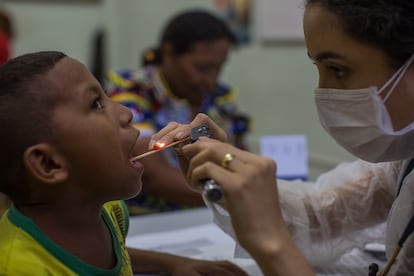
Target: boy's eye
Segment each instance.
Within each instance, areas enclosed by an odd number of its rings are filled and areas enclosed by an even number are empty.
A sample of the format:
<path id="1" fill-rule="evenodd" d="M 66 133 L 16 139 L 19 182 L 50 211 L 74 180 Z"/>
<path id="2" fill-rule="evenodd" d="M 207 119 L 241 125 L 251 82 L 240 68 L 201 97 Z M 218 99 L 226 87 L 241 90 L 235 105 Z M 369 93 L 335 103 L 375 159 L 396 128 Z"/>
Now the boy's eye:
<path id="1" fill-rule="evenodd" d="M 96 98 L 98 99 L 95 99 L 92 103 L 91 107 L 94 109 L 102 109 L 104 107 L 101 101 L 101 98 Z"/>

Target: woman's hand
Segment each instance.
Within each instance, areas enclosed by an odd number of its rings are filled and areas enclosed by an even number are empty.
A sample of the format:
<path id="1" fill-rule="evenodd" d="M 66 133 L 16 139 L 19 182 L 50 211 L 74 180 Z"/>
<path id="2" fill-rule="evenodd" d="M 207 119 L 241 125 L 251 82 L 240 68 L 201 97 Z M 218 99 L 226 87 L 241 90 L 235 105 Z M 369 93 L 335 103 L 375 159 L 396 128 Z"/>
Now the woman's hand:
<path id="1" fill-rule="evenodd" d="M 280 210 L 276 178 L 276 163 L 271 159 L 258 156 L 249 152 L 238 149 L 221 141 L 226 141 L 224 132 L 217 127 L 206 115 L 199 115 L 189 125 L 170 124 L 157 134 L 153 136 L 154 141 L 162 141 L 167 143 L 187 138 L 192 128 L 207 124 L 212 129 L 212 138 L 201 137 L 194 143 L 183 145 L 176 150 L 182 170 L 189 184 L 198 191 L 202 190 L 201 183 L 207 179 L 213 179 L 222 187 L 224 197 L 220 203 L 226 208 L 230 215 L 234 230 L 239 242 L 251 255 L 256 261 L 265 275 L 314 275 L 312 269 L 295 244 L 288 231 Z"/>
<path id="2" fill-rule="evenodd" d="M 190 161 L 186 177 L 191 186 L 200 191 L 201 187 L 200 182 L 205 179 L 213 179 L 223 188 L 225 205 L 232 218 L 233 227 L 240 242 L 247 250 L 265 250 L 266 246 L 273 244 L 268 240 L 287 233 L 285 225 L 280 211 L 276 181 L 276 165 L 273 160 L 261 157 L 246 151 L 240 150 L 228 144 L 201 136 L 197 142 L 182 147 L 182 154 Z M 224 158 L 226 154 L 232 156 L 233 160 Z"/>
<path id="3" fill-rule="evenodd" d="M 189 160 L 181 154 L 181 147 L 189 141 L 191 129 L 197 127 L 204 125 L 208 126 L 210 133 L 210 137 L 222 141 L 227 141 L 227 136 L 224 130 L 223 130 L 217 125 L 206 115 L 202 113 L 199 113 L 190 124 L 181 124 L 174 122 L 169 123 L 168 125 L 152 136 L 148 146 L 150 150 L 154 149 L 154 145 L 158 143 L 163 143 L 167 145 L 171 144 L 173 142 L 183 140 L 184 142 L 179 144 L 174 147 L 180 167 L 184 175 L 188 174 L 187 173 L 188 165 Z"/>
<path id="4" fill-rule="evenodd" d="M 194 119 L 193 121 L 188 124 L 180 124 L 175 122 L 171 122 L 166 126 L 158 132 L 152 136 L 149 145 L 149 150 L 153 149 L 154 145 L 161 142 L 163 143 L 170 144 L 175 141 L 183 140 L 184 139 L 189 138 L 191 129 L 203 125 L 207 125 L 210 129 L 211 138 L 213 138 L 222 141 L 227 141 L 227 136 L 225 132 L 206 115 L 200 112 Z"/>

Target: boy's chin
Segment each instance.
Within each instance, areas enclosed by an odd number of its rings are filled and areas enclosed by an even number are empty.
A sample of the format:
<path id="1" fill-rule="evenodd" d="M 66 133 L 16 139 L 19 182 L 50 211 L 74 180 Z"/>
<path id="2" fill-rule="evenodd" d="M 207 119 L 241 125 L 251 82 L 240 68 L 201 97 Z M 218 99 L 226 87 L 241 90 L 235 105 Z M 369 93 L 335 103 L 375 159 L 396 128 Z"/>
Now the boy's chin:
<path id="1" fill-rule="evenodd" d="M 138 184 L 134 187 L 135 189 L 130 193 L 126 199 L 130 199 L 135 197 L 139 195 L 141 193 L 142 189 L 142 184 L 140 180 L 139 184 Z"/>

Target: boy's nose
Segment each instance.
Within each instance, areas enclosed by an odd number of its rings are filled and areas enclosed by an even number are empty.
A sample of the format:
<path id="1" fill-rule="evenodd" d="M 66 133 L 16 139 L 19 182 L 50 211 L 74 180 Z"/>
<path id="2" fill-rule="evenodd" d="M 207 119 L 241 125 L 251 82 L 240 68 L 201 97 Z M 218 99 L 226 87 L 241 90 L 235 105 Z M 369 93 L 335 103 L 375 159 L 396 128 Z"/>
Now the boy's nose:
<path id="1" fill-rule="evenodd" d="M 131 110 L 128 109 L 128 108 L 121 104 L 118 104 L 120 109 L 120 113 L 119 117 L 122 125 L 127 125 L 131 123 L 133 118 L 133 114 Z"/>

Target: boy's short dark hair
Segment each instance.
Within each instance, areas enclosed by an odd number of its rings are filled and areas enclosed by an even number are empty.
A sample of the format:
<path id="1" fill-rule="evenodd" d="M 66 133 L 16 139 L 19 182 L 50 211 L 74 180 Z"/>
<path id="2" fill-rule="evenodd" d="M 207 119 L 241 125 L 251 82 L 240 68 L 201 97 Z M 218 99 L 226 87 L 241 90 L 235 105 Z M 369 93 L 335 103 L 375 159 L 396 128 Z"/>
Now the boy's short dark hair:
<path id="1" fill-rule="evenodd" d="M 35 144 L 48 141 L 53 137 L 51 121 L 54 103 L 54 99 L 48 91 L 48 87 L 42 78 L 54 67 L 56 63 L 66 56 L 64 53 L 53 51 L 44 51 L 22 55 L 12 59 L 0 66 L 0 138 L 1 144 L 0 173 L 0 191 L 6 194 L 13 200 L 20 200 L 27 197 L 27 190 L 24 185 L 26 175 L 23 162 L 23 154 L 28 147 Z"/>

